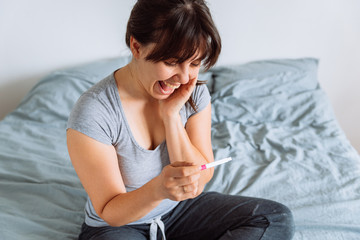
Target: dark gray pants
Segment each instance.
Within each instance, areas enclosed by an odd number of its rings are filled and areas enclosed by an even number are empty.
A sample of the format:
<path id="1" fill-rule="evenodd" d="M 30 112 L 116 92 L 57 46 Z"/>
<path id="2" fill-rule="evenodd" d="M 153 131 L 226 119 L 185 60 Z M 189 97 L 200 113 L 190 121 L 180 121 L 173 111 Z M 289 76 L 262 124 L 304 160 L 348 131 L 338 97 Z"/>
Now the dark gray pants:
<path id="1" fill-rule="evenodd" d="M 167 240 L 205 240 L 218 239 L 222 240 L 235 239 L 244 239 L 248 240 L 257 239 L 273 239 L 280 240 L 291 239 L 294 233 L 294 224 L 292 215 L 289 209 L 285 206 L 279 203 L 264 199 L 227 195 L 214 192 L 203 193 L 196 198 L 183 201 L 173 210 L 165 215 L 161 218 L 165 225 L 165 231 Z M 117 240 L 121 239 L 130 240 L 144 240 L 149 239 L 149 224 L 129 225 L 118 227 L 91 227 L 84 224 L 79 239 L 96 240 Z M 158 230 L 158 239 L 161 239 L 161 232 Z"/>

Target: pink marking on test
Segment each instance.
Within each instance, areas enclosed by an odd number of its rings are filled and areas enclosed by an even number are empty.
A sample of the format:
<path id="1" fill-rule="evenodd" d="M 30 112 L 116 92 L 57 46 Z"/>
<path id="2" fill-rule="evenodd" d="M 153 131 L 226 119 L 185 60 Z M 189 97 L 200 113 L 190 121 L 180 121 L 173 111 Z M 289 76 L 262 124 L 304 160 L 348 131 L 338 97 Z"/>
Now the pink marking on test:
<path id="1" fill-rule="evenodd" d="M 206 168 L 206 164 L 202 165 L 201 164 L 200 170 L 205 170 Z"/>

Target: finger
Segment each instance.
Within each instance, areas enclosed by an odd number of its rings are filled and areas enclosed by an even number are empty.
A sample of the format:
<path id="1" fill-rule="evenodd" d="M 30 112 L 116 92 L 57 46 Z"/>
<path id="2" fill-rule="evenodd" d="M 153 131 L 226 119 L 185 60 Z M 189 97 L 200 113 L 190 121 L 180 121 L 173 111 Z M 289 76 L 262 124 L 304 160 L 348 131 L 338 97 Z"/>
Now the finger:
<path id="1" fill-rule="evenodd" d="M 193 91 L 196 85 L 197 81 L 197 77 L 195 78 L 189 79 L 189 81 L 185 84 L 181 85 L 181 87 L 177 89 L 179 93 L 181 93 L 185 96 L 189 97 L 190 95 Z"/>
<path id="2" fill-rule="evenodd" d="M 200 173 L 200 169 L 198 165 L 193 165 L 189 166 L 184 166 L 172 167 L 171 172 L 172 176 L 178 178 L 185 177 Z"/>
<path id="3" fill-rule="evenodd" d="M 196 77 L 190 80 L 192 81 L 191 84 L 191 85 L 195 86 L 197 82 L 198 78 Z"/>
<path id="4" fill-rule="evenodd" d="M 182 198 L 192 198 L 196 196 L 197 195 L 197 191 L 198 191 L 197 185 L 186 185 L 182 187 L 180 191 L 179 189 L 179 194 L 181 197 Z"/>
<path id="5" fill-rule="evenodd" d="M 186 85 L 189 92 L 192 92 L 196 85 L 197 81 L 197 76 L 196 78 L 190 79 L 188 83 Z"/>
<path id="6" fill-rule="evenodd" d="M 200 178 L 200 173 L 198 174 L 196 174 L 185 177 L 177 177 L 173 178 L 174 185 L 175 184 L 179 186 L 182 186 L 197 183 Z"/>
<path id="7" fill-rule="evenodd" d="M 195 184 L 188 184 L 190 185 L 186 185 L 182 186 L 183 191 L 184 193 L 188 193 L 193 192 L 196 188 Z"/>

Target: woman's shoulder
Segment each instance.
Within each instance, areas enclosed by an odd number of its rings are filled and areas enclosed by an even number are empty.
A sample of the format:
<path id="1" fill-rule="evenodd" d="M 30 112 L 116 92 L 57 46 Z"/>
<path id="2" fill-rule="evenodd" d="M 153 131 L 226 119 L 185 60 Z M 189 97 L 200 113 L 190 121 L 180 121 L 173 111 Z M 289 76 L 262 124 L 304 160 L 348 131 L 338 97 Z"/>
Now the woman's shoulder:
<path id="1" fill-rule="evenodd" d="M 196 85 L 196 86 L 191 96 L 194 102 L 197 107 L 197 110 L 200 111 L 208 105 L 211 99 L 211 97 L 208 89 L 206 85 L 207 84 L 199 84 L 201 85 Z"/>
<path id="2" fill-rule="evenodd" d="M 207 84 L 198 84 L 200 85 L 196 85 L 193 92 L 191 96 L 196 106 L 196 112 L 190 104 L 185 104 L 184 108 L 186 116 L 186 119 L 190 118 L 192 116 L 197 113 L 201 112 L 208 104 L 210 104 L 211 97 L 208 89 L 206 85 Z"/>
<path id="3" fill-rule="evenodd" d="M 200 85 L 196 85 L 192 94 L 192 98 L 193 98 L 195 102 L 197 98 L 197 100 L 198 100 L 204 97 L 210 97 L 210 94 L 208 89 L 206 85 L 207 84 L 198 84 Z"/>
<path id="4" fill-rule="evenodd" d="M 119 110 L 119 98 L 116 83 L 113 74 L 111 74 L 94 85 L 82 94 L 74 106 L 73 111 L 84 110 L 94 112 L 102 111 L 102 115 L 112 113 L 116 114 Z M 96 112 L 94 116 L 98 115 Z"/>
<path id="5" fill-rule="evenodd" d="M 75 104 L 69 116 L 67 128 L 72 128 L 96 139 L 100 139 L 95 136 L 105 135 L 101 139 L 101 142 L 109 144 L 109 139 L 114 139 L 117 128 L 120 125 L 121 117 L 118 100 L 116 98 L 116 93 L 114 87 L 112 81 L 111 77 L 107 77 L 96 84 L 82 95 Z"/>
<path id="6" fill-rule="evenodd" d="M 110 75 L 101 80 L 95 84 L 90 88 L 83 93 L 81 97 L 86 96 L 84 97 L 92 98 L 107 97 L 112 98 L 114 94 L 113 93 L 115 90 L 116 92 L 116 85 L 115 80 L 113 74 L 110 74 Z"/>

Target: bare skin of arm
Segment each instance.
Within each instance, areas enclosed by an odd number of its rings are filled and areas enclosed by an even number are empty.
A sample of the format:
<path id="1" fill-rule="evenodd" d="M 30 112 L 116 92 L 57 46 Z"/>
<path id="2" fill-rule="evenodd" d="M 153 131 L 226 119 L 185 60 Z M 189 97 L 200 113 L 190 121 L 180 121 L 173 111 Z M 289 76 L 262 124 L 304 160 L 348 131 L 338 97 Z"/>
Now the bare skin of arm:
<path id="1" fill-rule="evenodd" d="M 171 162 L 187 162 L 185 163 L 199 166 L 214 161 L 211 145 L 211 104 L 209 103 L 207 107 L 200 112 L 189 118 L 185 128 L 183 127 L 179 113 L 181 106 L 178 99 L 182 97 L 184 100 L 188 99 L 196 84 L 196 79 L 192 79 L 185 85 L 181 86 L 181 89 L 172 95 L 170 97 L 162 107 L 163 111 L 162 114 L 164 121 L 167 145 Z M 198 177 L 197 185 L 186 187 L 186 191 L 194 191 L 195 196 L 199 195 L 203 190 L 205 185 L 213 176 L 213 168 L 200 172 L 200 176 L 194 175 L 193 178 Z M 176 101 L 172 101 L 171 97 L 177 100 Z"/>

